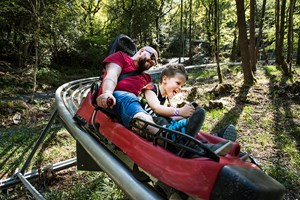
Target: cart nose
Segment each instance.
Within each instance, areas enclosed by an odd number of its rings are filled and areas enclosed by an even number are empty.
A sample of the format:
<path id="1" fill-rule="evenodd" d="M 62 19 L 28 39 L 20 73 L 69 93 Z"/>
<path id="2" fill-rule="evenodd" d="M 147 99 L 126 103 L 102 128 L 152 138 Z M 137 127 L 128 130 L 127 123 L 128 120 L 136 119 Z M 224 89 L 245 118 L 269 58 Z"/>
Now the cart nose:
<path id="1" fill-rule="evenodd" d="M 233 166 L 227 165 L 222 168 L 219 175 L 211 194 L 211 200 L 220 199 L 251 200 L 263 200 L 267 199 L 278 200 L 283 198 L 285 191 L 285 187 L 280 183 L 260 170 L 258 169 L 241 166 Z"/>

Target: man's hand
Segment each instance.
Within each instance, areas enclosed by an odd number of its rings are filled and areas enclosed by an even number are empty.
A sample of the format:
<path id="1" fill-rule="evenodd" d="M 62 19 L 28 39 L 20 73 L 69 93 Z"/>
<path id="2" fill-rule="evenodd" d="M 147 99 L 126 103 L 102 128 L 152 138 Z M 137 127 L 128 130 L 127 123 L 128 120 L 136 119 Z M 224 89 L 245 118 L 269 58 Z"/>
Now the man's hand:
<path id="1" fill-rule="evenodd" d="M 97 105 L 102 108 L 114 108 L 112 107 L 116 104 L 116 100 L 112 93 L 113 92 L 104 92 L 104 93 L 98 96 L 96 100 L 97 101 Z"/>
<path id="2" fill-rule="evenodd" d="M 114 108 L 112 107 L 116 104 L 116 100 L 114 96 L 113 97 L 113 92 L 117 84 L 117 81 L 122 69 L 121 68 L 120 66 L 114 63 L 110 63 L 106 64 L 106 75 L 102 81 L 102 89 L 103 93 L 97 97 L 96 102 L 97 100 L 97 105 L 102 108 Z"/>

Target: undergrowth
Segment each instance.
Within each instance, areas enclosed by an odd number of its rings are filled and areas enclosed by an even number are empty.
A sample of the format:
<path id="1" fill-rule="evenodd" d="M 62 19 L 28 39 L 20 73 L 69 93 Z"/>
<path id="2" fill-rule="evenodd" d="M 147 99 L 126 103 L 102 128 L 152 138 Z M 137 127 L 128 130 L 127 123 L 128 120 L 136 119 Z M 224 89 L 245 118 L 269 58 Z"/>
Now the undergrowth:
<path id="1" fill-rule="evenodd" d="M 299 152 L 300 140 L 300 99 L 298 90 L 293 90 L 299 80 L 300 68 L 295 68 L 294 80 L 282 76 L 282 72 L 274 66 L 260 66 L 256 75 L 257 83 L 250 87 L 244 87 L 240 67 L 225 67 L 224 72 L 224 82 L 232 87 L 225 87 L 225 93 L 214 93 L 213 90 L 218 82 L 216 71 L 210 70 L 190 74 L 188 83 L 185 88 L 185 98 L 190 95 L 190 91 L 194 88 L 196 92 L 193 98 L 198 104 L 206 108 L 206 117 L 202 131 L 214 133 L 229 124 L 235 125 L 239 134 L 237 141 L 240 145 L 242 151 L 248 152 L 256 159 L 263 171 L 283 184 L 287 190 L 286 199 L 300 199 L 300 156 Z M 54 100 L 48 101 L 39 101 L 34 104 L 22 100 L 14 101 L 0 101 L 1 120 L 0 137 L 0 175 L 2 179 L 13 175 L 17 168 L 21 168 L 41 132 L 49 120 Z M 48 199 L 124 199 L 128 198 L 104 172 L 91 172 L 77 171 L 74 167 L 57 173 L 54 178 L 36 185 L 44 196 Z M 59 123 L 55 123 L 28 169 L 37 168 L 71 158 L 76 156 L 75 149 L 75 141 Z M 69 80 L 76 79 L 79 77 L 70 73 L 67 78 L 62 78 L 61 71 L 55 71 L 44 69 L 39 72 L 40 88 L 53 88 Z M 0 85 L 5 89 L 0 93 L 8 97 L 13 93 L 20 93 L 22 85 L 18 85 L 16 77 L 9 77 L 5 80 L 0 80 Z M 22 186 L 17 186 L 16 188 L 8 190 L 9 195 L 0 194 L 0 199 L 28 199 L 29 192 Z M 81 73 L 82 78 L 98 75 L 87 70 L 85 74 Z M 222 107 L 210 107 L 213 101 L 221 102 Z M 12 122 L 12 118 L 18 112 L 20 117 L 20 121 Z M 29 82 L 25 82 L 23 91 L 28 92 Z"/>

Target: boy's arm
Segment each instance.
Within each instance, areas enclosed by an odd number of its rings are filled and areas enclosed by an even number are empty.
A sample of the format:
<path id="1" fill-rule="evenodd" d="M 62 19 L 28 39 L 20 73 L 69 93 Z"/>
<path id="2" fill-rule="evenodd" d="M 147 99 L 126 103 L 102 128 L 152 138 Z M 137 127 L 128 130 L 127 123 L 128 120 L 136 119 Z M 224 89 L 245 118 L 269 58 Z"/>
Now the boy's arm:
<path id="1" fill-rule="evenodd" d="M 169 117 L 174 116 L 189 117 L 194 111 L 195 110 L 193 106 L 191 105 L 185 105 L 184 107 L 180 108 L 168 107 L 160 104 L 160 102 L 155 93 L 151 90 L 146 90 L 145 93 L 145 97 L 149 106 L 150 106 L 154 113 L 155 113 L 162 116 Z"/>

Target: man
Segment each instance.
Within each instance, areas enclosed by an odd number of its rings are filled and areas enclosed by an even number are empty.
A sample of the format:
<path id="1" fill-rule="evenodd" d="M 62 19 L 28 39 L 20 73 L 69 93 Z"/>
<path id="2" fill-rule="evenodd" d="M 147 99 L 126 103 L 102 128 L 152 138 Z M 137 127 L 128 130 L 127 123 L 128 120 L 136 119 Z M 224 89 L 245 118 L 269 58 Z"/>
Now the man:
<path id="1" fill-rule="evenodd" d="M 157 63 L 158 55 L 157 51 L 153 48 L 149 46 L 146 46 L 142 48 L 135 54 L 131 57 L 123 52 L 119 51 L 110 55 L 104 59 L 103 64 L 104 74 L 99 91 L 99 95 L 96 100 L 99 107 L 103 108 L 119 117 L 121 121 L 127 128 L 131 129 L 131 121 L 136 118 L 155 124 L 154 123 L 152 116 L 145 111 L 141 105 L 137 97 L 143 88 L 152 81 L 151 76 L 143 71 L 149 69 Z M 171 125 L 167 126 L 167 128 L 172 130 L 181 131 L 183 126 L 190 130 L 199 130 L 201 124 L 199 120 L 201 120 L 199 110 L 191 116 L 188 124 L 183 124 L 179 122 L 175 122 Z M 225 143 L 215 145 L 213 149 L 217 149 L 221 148 L 224 155 L 230 150 L 230 145 L 229 147 L 226 141 L 226 145 Z M 152 126 L 147 126 L 148 132 L 155 133 L 159 130 Z M 194 133 L 187 132 L 188 135 L 194 136 Z M 175 113 L 176 109 L 173 115 L 177 115 L 180 113 Z M 133 70 L 138 73 L 132 74 Z M 126 74 L 131 74 L 127 76 Z"/>
<path id="2" fill-rule="evenodd" d="M 149 46 L 145 46 L 139 50 L 136 54 L 131 57 L 124 53 L 120 51 L 110 55 L 103 61 L 104 74 L 101 85 L 100 90 L 100 94 L 97 98 L 97 103 L 99 107 L 106 108 L 111 108 L 113 112 L 119 116 L 123 124 L 128 128 L 130 128 L 130 123 L 133 118 L 139 118 L 144 120 L 150 122 L 154 123 L 152 118 L 141 106 L 137 97 L 143 87 L 152 81 L 151 76 L 143 71 L 149 69 L 157 63 L 158 55 L 157 51 L 153 48 Z M 124 74 L 128 73 L 134 71 L 139 71 L 138 75 L 131 75 L 123 79 L 118 81 L 119 77 Z M 108 100 L 112 101 L 112 105 L 108 105 Z"/>
<path id="3" fill-rule="evenodd" d="M 145 46 L 138 51 L 131 57 L 123 52 L 119 51 L 108 56 L 103 62 L 104 74 L 100 88 L 99 95 L 97 98 L 97 102 L 98 106 L 104 108 L 109 112 L 118 116 L 123 124 L 128 128 L 131 128 L 131 123 L 132 119 L 137 118 L 144 120 L 148 122 L 154 123 L 152 116 L 147 113 L 140 104 L 138 97 L 137 97 L 143 88 L 152 81 L 151 76 L 144 72 L 156 64 L 158 59 L 158 54 L 156 50 L 149 46 Z M 189 130 L 197 130 L 198 123 L 182 124 L 180 122 L 168 127 L 166 127 L 172 130 L 181 131 L 183 126 L 189 126 Z M 150 126 L 146 127 L 153 133 L 157 132 L 156 128 Z M 192 118 L 197 122 L 198 118 L 197 112 Z M 126 74 L 134 72 L 133 71 L 137 72 L 126 77 Z M 109 99 L 112 103 L 108 103 Z M 120 78 L 125 76 L 125 78 Z"/>

